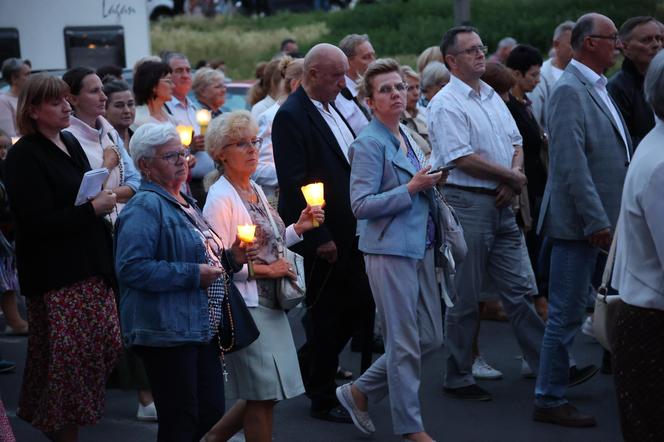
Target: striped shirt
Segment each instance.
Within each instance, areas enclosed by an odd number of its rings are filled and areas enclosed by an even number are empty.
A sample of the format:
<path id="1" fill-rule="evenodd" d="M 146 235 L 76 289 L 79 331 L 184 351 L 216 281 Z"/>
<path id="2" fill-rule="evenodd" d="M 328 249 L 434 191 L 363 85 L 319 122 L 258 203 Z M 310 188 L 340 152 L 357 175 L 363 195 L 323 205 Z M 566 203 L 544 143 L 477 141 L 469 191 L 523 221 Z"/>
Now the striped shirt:
<path id="1" fill-rule="evenodd" d="M 480 94 L 458 78 L 452 75 L 450 82 L 437 93 L 428 105 L 427 124 L 432 148 L 431 161 L 433 170 L 457 159 L 472 154 L 477 154 L 486 160 L 506 168 L 511 168 L 515 146 L 521 146 L 522 139 L 515 122 L 503 100 L 491 87 L 480 80 Z M 456 185 L 494 189 L 500 184 L 496 181 L 472 177 L 458 168 L 451 171 L 447 182 Z"/>

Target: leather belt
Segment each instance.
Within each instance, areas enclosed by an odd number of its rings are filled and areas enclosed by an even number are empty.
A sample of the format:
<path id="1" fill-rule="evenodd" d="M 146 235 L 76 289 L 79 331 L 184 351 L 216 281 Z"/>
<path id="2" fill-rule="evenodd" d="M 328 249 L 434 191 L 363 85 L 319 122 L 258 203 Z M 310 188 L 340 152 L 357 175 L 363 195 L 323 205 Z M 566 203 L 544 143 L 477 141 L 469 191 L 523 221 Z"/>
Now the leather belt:
<path id="1" fill-rule="evenodd" d="M 492 196 L 496 197 L 496 193 L 495 189 L 492 189 L 477 187 L 464 186 L 448 183 L 444 185 L 447 187 L 457 189 L 469 192 L 474 193 Z"/>

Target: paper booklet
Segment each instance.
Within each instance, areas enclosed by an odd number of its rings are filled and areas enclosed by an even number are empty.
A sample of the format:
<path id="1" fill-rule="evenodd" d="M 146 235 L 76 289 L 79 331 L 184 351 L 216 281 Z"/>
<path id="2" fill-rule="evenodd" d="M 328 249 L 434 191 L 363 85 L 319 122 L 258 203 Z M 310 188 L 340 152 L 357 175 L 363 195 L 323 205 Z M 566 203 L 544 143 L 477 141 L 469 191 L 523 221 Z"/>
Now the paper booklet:
<path id="1" fill-rule="evenodd" d="M 75 206 L 80 206 L 96 196 L 100 192 L 105 181 L 109 175 L 109 170 L 105 168 L 97 168 L 89 171 L 85 173 L 81 182 L 75 202 Z"/>

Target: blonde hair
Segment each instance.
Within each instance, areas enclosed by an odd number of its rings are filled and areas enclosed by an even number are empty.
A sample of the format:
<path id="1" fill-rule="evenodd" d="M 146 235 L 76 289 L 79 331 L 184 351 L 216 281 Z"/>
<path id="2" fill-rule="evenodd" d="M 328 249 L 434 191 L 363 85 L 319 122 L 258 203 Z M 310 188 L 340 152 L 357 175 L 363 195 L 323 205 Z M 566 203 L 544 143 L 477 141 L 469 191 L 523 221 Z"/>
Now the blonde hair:
<path id="1" fill-rule="evenodd" d="M 403 77 L 408 78 L 417 79 L 415 80 L 420 81 L 420 75 L 416 72 L 410 66 L 406 65 L 402 65 L 400 69 Z"/>
<path id="2" fill-rule="evenodd" d="M 292 80 L 299 80 L 302 78 L 304 71 L 304 59 L 301 58 L 295 59 L 289 56 L 288 56 L 281 59 L 279 66 L 279 70 L 284 81 L 284 90 L 288 95 L 292 92 L 290 84 Z"/>
<path id="3" fill-rule="evenodd" d="M 360 91 L 361 95 L 368 98 L 372 97 L 373 92 L 373 86 L 372 82 L 373 78 L 379 75 L 393 72 L 397 72 L 403 79 L 403 75 L 397 61 L 390 58 L 383 58 L 376 60 L 369 65 L 361 80 L 360 87 Z"/>
<path id="4" fill-rule="evenodd" d="M 417 69 L 421 74 L 427 65 L 433 61 L 438 61 L 443 62 L 444 60 L 441 50 L 438 46 L 432 46 L 427 48 L 418 56 L 417 63 Z"/>
<path id="5" fill-rule="evenodd" d="M 64 98 L 69 92 L 69 86 L 62 79 L 43 73 L 29 76 L 18 97 L 17 112 L 17 131 L 22 135 L 26 135 L 33 134 L 38 132 L 36 121 L 30 115 L 33 107 L 37 106 L 44 102 Z"/>
<path id="6" fill-rule="evenodd" d="M 207 130 L 205 138 L 205 149 L 217 165 L 217 171 L 210 173 L 214 175 L 210 178 L 206 177 L 206 180 L 216 181 L 223 172 L 223 165 L 217 161 L 219 151 L 232 141 L 242 136 L 245 131 L 258 131 L 258 125 L 251 115 L 250 111 L 242 110 L 232 112 L 223 114 L 212 120 Z"/>
<path id="7" fill-rule="evenodd" d="M 220 71 L 215 69 L 205 67 L 196 71 L 192 83 L 192 89 L 197 99 L 200 99 L 200 95 L 206 87 L 212 84 L 216 81 L 220 81 L 224 82 L 225 78 L 224 74 Z"/>

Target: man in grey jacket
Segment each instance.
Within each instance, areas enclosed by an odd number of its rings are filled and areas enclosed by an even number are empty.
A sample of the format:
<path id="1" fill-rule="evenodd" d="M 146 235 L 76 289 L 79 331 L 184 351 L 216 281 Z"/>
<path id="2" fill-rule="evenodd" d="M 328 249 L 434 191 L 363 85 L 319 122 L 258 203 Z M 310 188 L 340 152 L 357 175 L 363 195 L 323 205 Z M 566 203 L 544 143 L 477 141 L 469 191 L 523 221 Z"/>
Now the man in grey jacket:
<path id="1" fill-rule="evenodd" d="M 538 230 L 553 240 L 551 256 L 549 296 L 549 317 L 542 345 L 534 415 L 534 420 L 566 426 L 596 426 L 595 418 L 580 412 L 565 399 L 569 376 L 568 351 L 583 320 L 591 279 L 600 249 L 609 247 L 619 211 L 622 189 L 632 150 L 629 132 L 615 104 L 609 96 L 606 87 L 607 80 L 602 73 L 613 65 L 615 49 L 620 46 L 615 25 L 609 18 L 592 12 L 579 18 L 572 32 L 571 39 L 574 57 L 552 91 L 548 107 L 548 128 L 550 133 L 549 174 L 543 200 Z M 593 366 L 582 369 L 589 379 L 598 370 Z"/>

